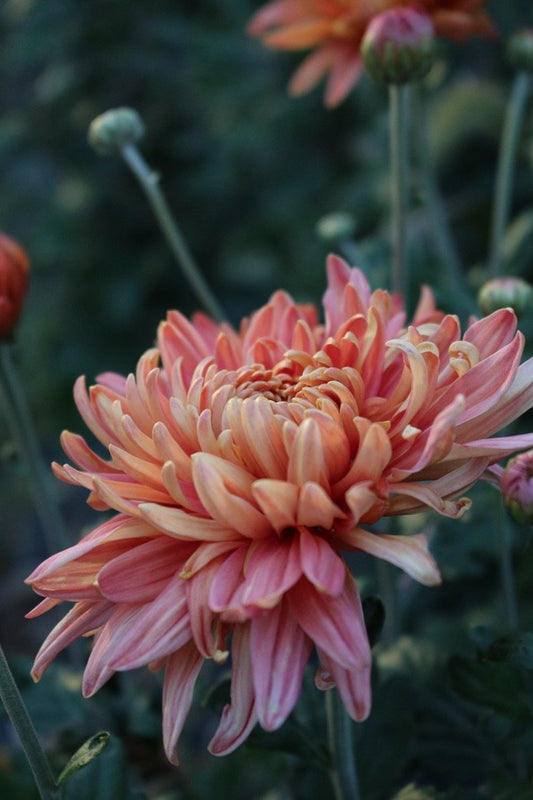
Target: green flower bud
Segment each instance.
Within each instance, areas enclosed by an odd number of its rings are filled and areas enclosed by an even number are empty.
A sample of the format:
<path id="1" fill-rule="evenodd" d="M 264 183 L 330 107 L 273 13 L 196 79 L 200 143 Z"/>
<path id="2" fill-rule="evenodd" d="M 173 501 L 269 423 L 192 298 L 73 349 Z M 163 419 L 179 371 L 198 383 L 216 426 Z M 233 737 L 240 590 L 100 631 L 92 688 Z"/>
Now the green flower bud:
<path id="1" fill-rule="evenodd" d="M 413 8 L 397 7 L 383 12 L 375 16 L 368 26 L 362 41 L 361 52 L 366 69 L 374 80 L 388 84 L 401 85 L 421 78 L 428 73 L 433 63 L 434 51 L 434 29 L 430 18 L 424 13 Z"/>
<path id="2" fill-rule="evenodd" d="M 511 64 L 518 70 L 529 72 L 533 72 L 533 29 L 524 29 L 514 34 L 507 43 L 507 55 Z"/>
<path id="3" fill-rule="evenodd" d="M 138 113 L 133 109 L 124 107 L 109 110 L 95 118 L 90 125 L 88 136 L 90 144 L 98 151 L 104 154 L 115 154 L 124 146 L 128 144 L 135 144 L 143 137 L 145 130 L 144 124 Z"/>
<path id="4" fill-rule="evenodd" d="M 483 314 L 487 315 L 501 308 L 511 307 L 518 317 L 522 315 L 533 308 L 533 289 L 527 282 L 520 278 L 510 277 L 501 277 L 490 280 L 482 286 L 478 294 L 478 304 Z"/>

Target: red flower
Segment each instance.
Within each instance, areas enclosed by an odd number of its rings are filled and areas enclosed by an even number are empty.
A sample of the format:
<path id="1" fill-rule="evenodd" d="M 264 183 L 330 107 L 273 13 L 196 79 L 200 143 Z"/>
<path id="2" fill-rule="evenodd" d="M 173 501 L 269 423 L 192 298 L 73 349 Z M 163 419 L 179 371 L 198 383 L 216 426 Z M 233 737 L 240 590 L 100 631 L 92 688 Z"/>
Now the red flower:
<path id="1" fill-rule="evenodd" d="M 215 754 L 227 753 L 243 741 L 257 722 L 268 731 L 280 727 L 297 701 L 306 664 L 314 647 L 322 665 L 316 681 L 320 690 L 336 684 L 348 713 L 360 721 L 370 710 L 370 652 L 356 582 L 345 564 L 341 551 L 360 550 L 395 564 L 417 580 L 430 585 L 441 580 L 423 534 L 404 536 L 376 534 L 366 528 L 385 515 L 402 515 L 429 509 L 458 518 L 470 503 L 459 495 L 488 473 L 489 465 L 521 448 L 533 446 L 533 435 L 489 438 L 533 404 L 533 360 L 519 366 L 523 345 L 513 312 L 505 308 L 471 325 L 462 337 L 457 317 L 437 312 L 427 288 L 409 327 L 399 300 L 382 290 L 371 292 L 363 273 L 332 256 L 328 263 L 328 288 L 324 297 L 325 323 L 319 325 L 315 308 L 299 305 L 281 291 L 242 324 L 239 332 L 197 314 L 191 322 L 173 310 L 158 330 L 158 347 L 141 356 L 135 375 L 103 374 L 87 394 L 83 378 L 76 383 L 75 398 L 84 421 L 111 457 L 106 460 L 91 450 L 82 437 L 65 431 L 61 442 L 73 465 L 55 466 L 57 477 L 90 490 L 89 503 L 96 509 L 116 513 L 72 547 L 47 559 L 27 580 L 45 598 L 31 615 L 35 616 L 66 600 L 74 605 L 45 641 L 35 660 L 33 675 L 37 680 L 60 651 L 79 636 L 92 635 L 95 642 L 84 674 L 83 693 L 94 694 L 115 672 L 145 665 L 164 669 L 163 728 L 166 751 L 171 760 L 192 699 L 194 683 L 204 659 L 225 663 L 231 651 L 232 695 L 210 747 Z"/>
<path id="2" fill-rule="evenodd" d="M 252 35 L 260 37 L 264 45 L 270 48 L 288 50 L 313 49 L 294 74 L 289 87 L 291 94 L 301 95 L 313 88 L 324 76 L 329 75 L 325 97 L 325 106 L 334 107 L 344 100 L 359 78 L 363 67 L 360 52 L 361 43 L 368 24 L 376 15 L 387 9 L 410 6 L 429 15 L 437 35 L 459 41 L 474 35 L 495 36 L 496 30 L 483 9 L 484 0 L 418 0 L 410 4 L 399 0 L 273 0 L 261 8 L 251 19 L 248 30 Z"/>
<path id="3" fill-rule="evenodd" d="M 0 341 L 6 341 L 10 337 L 22 311 L 29 283 L 29 262 L 25 252 L 14 240 L 0 232 Z"/>

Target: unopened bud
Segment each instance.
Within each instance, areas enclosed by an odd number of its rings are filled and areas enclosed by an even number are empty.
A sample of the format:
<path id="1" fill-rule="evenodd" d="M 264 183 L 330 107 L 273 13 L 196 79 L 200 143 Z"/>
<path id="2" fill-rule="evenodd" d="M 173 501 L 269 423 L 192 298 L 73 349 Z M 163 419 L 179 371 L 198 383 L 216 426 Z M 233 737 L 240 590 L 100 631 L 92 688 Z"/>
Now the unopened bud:
<path id="1" fill-rule="evenodd" d="M 533 72 L 533 29 L 524 29 L 514 34 L 507 43 L 507 55 L 511 64 L 518 70 L 529 72 Z"/>
<path id="2" fill-rule="evenodd" d="M 513 277 L 501 277 L 490 280 L 482 286 L 478 294 L 478 304 L 483 314 L 487 315 L 501 308 L 511 307 L 518 316 L 522 315 L 533 308 L 533 289 L 524 279 Z"/>
<path id="3" fill-rule="evenodd" d="M 88 136 L 90 144 L 98 151 L 105 154 L 116 154 L 124 145 L 135 144 L 143 137 L 145 130 L 144 124 L 138 113 L 133 109 L 124 107 L 109 110 L 95 118 L 90 125 Z"/>
<path id="4" fill-rule="evenodd" d="M 0 342 L 8 341 L 22 311 L 29 283 L 29 262 L 25 252 L 14 240 L 0 232 Z"/>
<path id="5" fill-rule="evenodd" d="M 515 521 L 522 524 L 533 523 L 533 449 L 515 457 L 508 462 L 501 479 L 501 490 L 506 508 Z"/>
<path id="6" fill-rule="evenodd" d="M 430 18 L 424 13 L 413 8 L 398 7 L 384 11 L 374 17 L 368 26 L 362 41 L 361 52 L 365 66 L 372 78 L 379 82 L 398 85 L 404 84 L 421 78 L 427 74 L 432 66 L 434 53 L 434 29 Z"/>

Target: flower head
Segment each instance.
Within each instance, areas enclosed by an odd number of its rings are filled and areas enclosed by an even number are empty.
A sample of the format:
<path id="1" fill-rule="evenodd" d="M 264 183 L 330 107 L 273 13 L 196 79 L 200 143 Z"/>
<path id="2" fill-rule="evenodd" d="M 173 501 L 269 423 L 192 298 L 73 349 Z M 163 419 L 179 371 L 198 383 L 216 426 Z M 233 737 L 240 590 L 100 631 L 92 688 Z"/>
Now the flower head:
<path id="1" fill-rule="evenodd" d="M 313 88 L 323 77 L 328 76 L 325 100 L 327 106 L 334 107 L 344 99 L 358 80 L 362 70 L 362 63 L 360 51 L 362 40 L 369 22 L 383 10 L 400 7 L 412 7 L 428 15 L 433 23 L 436 35 L 455 40 L 463 40 L 473 35 L 495 36 L 495 29 L 483 8 L 484 0 L 418 0 L 410 4 L 403 0 L 271 0 L 254 15 L 249 24 L 249 33 L 260 37 L 266 47 L 285 50 L 312 50 L 295 73 L 289 87 L 292 94 L 301 95 Z"/>
<path id="2" fill-rule="evenodd" d="M 494 278 L 486 282 L 481 288 L 478 294 L 478 304 L 482 312 L 487 314 L 504 307 L 511 307 L 518 317 L 533 309 L 533 287 L 523 279 L 511 276 Z"/>
<path id="3" fill-rule="evenodd" d="M 431 508 L 448 517 L 459 517 L 470 502 L 461 495 L 499 459 L 533 444 L 533 436 L 489 438 L 533 404 L 533 362 L 519 366 L 523 345 L 513 312 L 506 308 L 471 325 L 462 336 L 457 317 L 438 312 L 426 287 L 409 327 L 399 299 L 381 290 L 371 291 L 363 273 L 330 256 L 322 325 L 314 307 L 297 304 L 281 290 L 236 330 L 197 314 L 190 322 L 173 310 L 158 329 L 158 346 L 142 355 L 134 375 L 103 374 L 87 393 L 82 377 L 75 386 L 75 399 L 85 423 L 108 452 L 108 460 L 95 453 L 80 436 L 65 431 L 61 442 L 73 465 L 55 466 L 57 477 L 87 489 L 92 507 L 116 514 L 70 548 L 47 559 L 27 580 L 44 599 L 31 614 L 35 616 L 66 600 L 75 604 L 42 644 L 32 671 L 37 680 L 57 654 L 78 636 L 93 635 L 94 645 L 84 673 L 83 692 L 91 696 L 117 671 L 144 665 L 164 669 L 163 728 L 166 753 L 174 759 L 176 743 L 191 702 L 194 684 L 204 658 L 223 664 L 231 653 L 232 696 L 209 748 L 216 754 L 228 753 L 244 740 L 257 721 L 268 731 L 280 727 L 298 700 L 304 668 L 314 647 L 321 665 L 315 682 L 320 690 L 336 684 L 349 715 L 362 720 L 370 711 L 370 651 L 356 582 L 343 560 L 342 551 L 363 551 L 397 565 L 418 581 L 431 585 L 441 580 L 423 533 L 407 537 L 370 532 L 367 527 L 385 515 L 403 515 Z"/>
<path id="4" fill-rule="evenodd" d="M 29 262 L 25 252 L 19 244 L 5 234 L 0 233 L 0 342 L 9 339 L 22 311 L 29 283 Z"/>
<path id="5" fill-rule="evenodd" d="M 424 77 L 428 73 L 433 62 L 434 36 L 432 21 L 428 15 L 410 7 L 400 7 L 383 11 L 371 20 L 362 41 L 361 52 L 366 69 L 376 81 L 399 85 Z"/>
<path id="6" fill-rule="evenodd" d="M 511 515 L 517 522 L 531 524 L 533 520 L 533 449 L 511 459 L 503 472 L 501 479 L 501 489 L 505 505 Z"/>

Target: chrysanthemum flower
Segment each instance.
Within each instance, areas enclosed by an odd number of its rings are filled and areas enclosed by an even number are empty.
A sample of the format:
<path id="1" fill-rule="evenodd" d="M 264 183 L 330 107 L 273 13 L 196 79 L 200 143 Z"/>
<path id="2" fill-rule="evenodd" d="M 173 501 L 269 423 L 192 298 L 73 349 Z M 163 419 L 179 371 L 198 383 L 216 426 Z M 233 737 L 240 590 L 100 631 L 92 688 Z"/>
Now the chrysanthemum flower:
<path id="1" fill-rule="evenodd" d="M 368 24 L 378 13 L 391 8 L 411 6 L 427 14 L 433 23 L 436 35 L 459 41 L 474 35 L 495 36 L 495 29 L 483 8 L 485 0 L 417 0 L 411 3 L 400 0 L 271 0 L 251 18 L 248 30 L 252 35 L 259 36 L 266 47 L 283 50 L 313 50 L 302 63 L 292 78 L 289 89 L 294 96 L 309 92 L 323 77 L 329 75 L 324 102 L 330 108 L 342 102 L 358 80 L 363 68 L 360 52 L 361 43 Z"/>
<path id="2" fill-rule="evenodd" d="M 83 694 L 92 695 L 116 672 L 145 665 L 164 670 L 163 728 L 166 753 L 174 759 L 177 740 L 190 706 L 196 678 L 205 658 L 222 664 L 231 656 L 231 698 L 209 747 L 214 754 L 228 753 L 243 741 L 257 722 L 266 730 L 278 729 L 294 707 L 300 692 L 303 672 L 314 648 L 318 657 L 317 688 L 336 685 L 349 715 L 361 721 L 370 711 L 370 652 L 357 586 L 340 553 L 360 550 L 395 564 L 428 586 L 441 580 L 424 535 L 377 534 L 366 527 L 386 515 L 403 515 L 429 509 L 458 518 L 470 502 L 461 495 L 499 459 L 533 444 L 533 435 L 489 438 L 533 404 L 533 362 L 519 365 L 524 341 L 508 308 L 473 323 L 462 336 L 457 317 L 436 312 L 431 292 L 425 288 L 411 325 L 407 327 L 400 301 L 383 290 L 371 291 L 363 273 L 330 256 L 322 325 L 313 306 L 299 305 L 281 291 L 242 324 L 239 332 L 199 314 L 190 322 L 173 310 L 158 329 L 158 346 L 142 355 L 135 375 L 103 374 L 87 393 L 82 377 L 75 386 L 75 399 L 86 425 L 109 453 L 108 461 L 95 453 L 80 436 L 65 431 L 61 442 L 73 465 L 55 466 L 57 477 L 90 490 L 89 505 L 115 514 L 72 547 L 46 560 L 27 580 L 45 598 L 29 616 L 37 616 L 65 600 L 75 604 L 49 635 L 36 657 L 32 675 L 38 680 L 58 652 L 81 635 L 93 636 L 93 647 L 84 673 Z"/>

